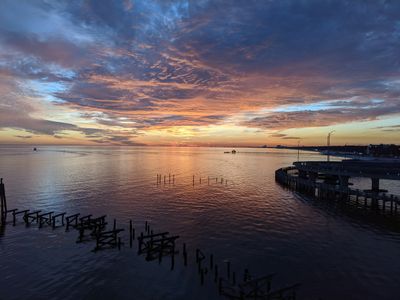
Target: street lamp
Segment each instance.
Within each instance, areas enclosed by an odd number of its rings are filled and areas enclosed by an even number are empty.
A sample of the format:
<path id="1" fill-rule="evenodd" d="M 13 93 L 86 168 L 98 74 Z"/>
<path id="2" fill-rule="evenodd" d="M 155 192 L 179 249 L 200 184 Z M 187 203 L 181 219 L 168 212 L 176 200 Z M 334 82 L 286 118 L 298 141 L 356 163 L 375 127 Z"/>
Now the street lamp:
<path id="1" fill-rule="evenodd" d="M 298 139 L 298 147 L 297 151 L 298 149 L 297 156 L 297 161 L 299 161 L 300 151 L 300 140 L 302 139 Z"/>
<path id="2" fill-rule="evenodd" d="M 330 141 L 331 133 L 332 135 L 335 131 L 336 130 L 332 130 L 332 131 L 328 133 L 327 138 L 327 160 L 329 163 L 330 159 Z"/>

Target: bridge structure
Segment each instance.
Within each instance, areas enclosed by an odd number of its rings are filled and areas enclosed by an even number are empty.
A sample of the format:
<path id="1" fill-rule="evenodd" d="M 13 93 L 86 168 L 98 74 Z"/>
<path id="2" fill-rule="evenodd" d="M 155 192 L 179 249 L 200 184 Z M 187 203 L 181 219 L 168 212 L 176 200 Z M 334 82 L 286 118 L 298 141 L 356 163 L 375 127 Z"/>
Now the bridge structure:
<path id="1" fill-rule="evenodd" d="M 292 166 L 287 167 L 276 170 L 275 175 L 276 181 L 285 186 L 299 192 L 320 198 L 328 199 L 355 200 L 356 202 L 363 201 L 365 206 L 370 206 L 377 209 L 390 210 L 391 213 L 397 213 L 400 200 L 398 195 L 388 194 L 388 191 L 380 188 L 380 180 L 391 180 L 400 181 L 400 161 L 396 160 L 390 161 L 383 161 L 379 160 L 375 161 L 344 160 L 337 162 L 315 161 L 302 161 L 294 162 Z M 371 180 L 371 188 L 362 190 L 351 188 L 350 178 L 366 178 Z"/>

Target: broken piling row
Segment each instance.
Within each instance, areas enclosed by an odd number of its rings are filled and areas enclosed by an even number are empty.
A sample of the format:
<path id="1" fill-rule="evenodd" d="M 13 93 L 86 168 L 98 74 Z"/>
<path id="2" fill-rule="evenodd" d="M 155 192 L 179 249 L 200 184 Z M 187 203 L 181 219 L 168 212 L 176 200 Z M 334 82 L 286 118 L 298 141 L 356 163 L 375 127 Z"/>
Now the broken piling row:
<path id="1" fill-rule="evenodd" d="M 65 227 L 65 231 L 72 229 L 78 231 L 77 243 L 90 242 L 95 242 L 95 246 L 92 251 L 95 252 L 103 249 L 116 248 L 120 250 L 123 244 L 121 234 L 126 229 L 117 227 L 117 220 L 113 219 L 112 224 L 108 224 L 106 215 L 94 218 L 91 214 L 82 216 L 78 213 L 69 215 L 65 212 L 58 213 L 52 212 L 42 212 L 42 210 L 29 210 L 7 209 L 3 183 L 1 179 L 0 189 L 2 226 L 6 224 L 7 215 L 12 215 L 12 225 L 16 226 L 19 215 L 27 227 L 37 223 L 39 228 L 46 226 L 53 228 Z M 275 274 L 254 278 L 250 275 L 248 269 L 244 270 L 242 277 L 237 275 L 229 260 L 225 260 L 219 266 L 215 261 L 214 255 L 204 253 L 201 249 L 196 249 L 194 257 L 201 286 L 209 276 L 216 286 L 220 295 L 229 299 L 265 299 L 292 300 L 296 299 L 296 292 L 300 284 L 296 284 L 273 290 L 272 285 L 272 279 Z M 179 235 L 172 235 L 167 231 L 156 233 L 146 220 L 143 232 L 137 237 L 138 245 L 138 255 L 144 256 L 147 261 L 157 260 L 160 264 L 165 257 L 170 257 L 172 271 L 175 266 L 175 256 L 180 254 L 176 243 L 179 238 Z M 132 249 L 135 238 L 135 230 L 132 219 L 129 223 L 129 245 Z M 188 267 L 189 263 L 187 245 L 183 242 L 182 249 L 183 266 Z"/>

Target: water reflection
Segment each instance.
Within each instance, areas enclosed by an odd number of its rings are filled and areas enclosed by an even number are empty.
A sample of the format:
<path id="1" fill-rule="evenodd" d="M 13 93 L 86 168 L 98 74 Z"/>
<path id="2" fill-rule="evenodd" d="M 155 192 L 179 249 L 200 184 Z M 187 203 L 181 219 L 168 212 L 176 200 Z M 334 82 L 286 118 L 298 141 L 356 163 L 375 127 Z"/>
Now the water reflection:
<path id="1" fill-rule="evenodd" d="M 275 183 L 273 171 L 296 161 L 297 151 L 262 149 L 241 149 L 234 155 L 223 153 L 226 149 L 206 148 L 97 148 L 74 147 L 64 148 L 48 147 L 37 150 L 2 148 L 0 158 L 1 176 L 6 178 L 9 206 L 51 211 L 100 215 L 106 214 L 125 224 L 132 218 L 135 226 L 142 226 L 148 220 L 157 231 L 165 228 L 181 237 L 193 252 L 197 247 L 213 254 L 218 262 L 228 259 L 237 270 L 249 269 L 254 274 L 278 273 L 274 281 L 279 286 L 302 281 L 300 292 L 304 299 L 321 297 L 325 299 L 351 298 L 356 299 L 392 299 L 398 288 L 396 283 L 400 280 L 400 264 L 396 260 L 399 242 L 398 228 L 387 226 L 376 216 L 361 217 L 344 208 L 332 208 L 302 200 L 290 191 L 284 189 Z M 217 297 L 215 287 L 206 282 L 202 289 L 195 271 L 179 267 L 171 273 L 167 264 L 149 264 L 126 251 L 90 253 L 92 247 L 85 244 L 75 245 L 75 236 L 30 228 L 28 232 L 20 226 L 10 227 L 0 241 L 1 252 L 0 269 L 8 277 L 0 282 L 0 287 L 6 299 L 22 298 L 28 291 L 35 299 L 50 296 L 54 299 L 105 297 L 128 299 L 134 295 L 139 299 L 213 299 Z M 157 184 L 157 174 L 175 174 L 175 184 Z M 223 178 L 228 180 L 228 185 L 212 182 L 193 183 L 193 175 L 197 178 Z M 302 153 L 305 160 L 320 160 L 319 155 L 314 153 Z M 399 187 L 392 184 L 389 189 L 398 194 Z M 34 269 L 36 276 L 31 276 Z M 147 288 L 152 281 L 151 289 Z"/>

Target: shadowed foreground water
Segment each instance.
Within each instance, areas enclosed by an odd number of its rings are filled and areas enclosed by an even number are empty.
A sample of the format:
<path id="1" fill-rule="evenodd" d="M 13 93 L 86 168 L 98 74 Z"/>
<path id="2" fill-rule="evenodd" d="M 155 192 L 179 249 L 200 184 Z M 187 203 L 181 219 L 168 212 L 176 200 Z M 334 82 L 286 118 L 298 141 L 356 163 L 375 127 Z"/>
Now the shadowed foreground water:
<path id="1" fill-rule="evenodd" d="M 222 153 L 228 149 L 208 148 L 148 148 L 40 147 L 36 153 L 26 147 L 1 147 L 0 152 L 0 176 L 5 178 L 9 208 L 27 208 L 51 211 L 100 215 L 107 214 L 109 219 L 115 218 L 127 228 L 129 218 L 133 219 L 136 229 L 142 230 L 146 219 L 157 230 L 167 230 L 182 237 L 178 240 L 188 244 L 190 266 L 185 269 L 180 255 L 176 262 L 176 269 L 171 271 L 168 259 L 160 265 L 156 262 L 147 262 L 136 254 L 136 246 L 130 250 L 127 241 L 121 252 L 116 249 L 92 253 L 93 243 L 76 244 L 77 233 L 34 226 L 27 228 L 21 223 L 17 227 L 7 226 L 0 240 L 0 299 L 220 299 L 210 276 L 206 276 L 205 286 L 201 287 L 194 263 L 194 249 L 198 247 L 208 253 L 213 253 L 217 263 L 230 258 L 233 270 L 241 274 L 246 267 L 255 275 L 279 273 L 273 282 L 275 287 L 298 282 L 303 283 L 299 294 L 301 299 L 397 299 L 400 293 L 400 263 L 399 258 L 400 238 L 398 222 L 353 208 L 348 209 L 305 199 L 275 184 L 274 169 L 288 165 L 297 159 L 297 151 L 262 149 L 240 149 L 236 155 Z M 175 174 L 175 184 L 156 185 L 157 173 L 165 175 Z M 400 190 L 399 183 L 383 182 L 382 187 L 397 195 Z M 301 153 L 300 160 L 317 160 L 325 158 L 315 153 Z M 207 183 L 207 176 L 228 179 L 227 184 Z M 353 182 L 360 187 L 367 187 L 370 183 L 357 179 Z M 200 175 L 203 179 L 201 186 L 198 181 Z M 193 173 L 196 179 L 193 187 L 192 180 Z"/>

